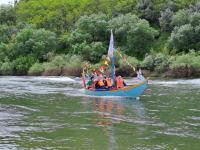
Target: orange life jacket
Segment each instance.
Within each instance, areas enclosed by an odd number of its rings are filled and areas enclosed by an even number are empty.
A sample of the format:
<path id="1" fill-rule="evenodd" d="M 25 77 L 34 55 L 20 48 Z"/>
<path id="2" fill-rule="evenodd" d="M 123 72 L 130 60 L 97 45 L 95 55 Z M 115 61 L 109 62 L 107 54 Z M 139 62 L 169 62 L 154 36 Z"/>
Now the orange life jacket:
<path id="1" fill-rule="evenodd" d="M 104 84 L 103 80 L 99 80 L 98 83 L 99 86 L 102 87 L 104 86 Z"/>
<path id="2" fill-rule="evenodd" d="M 123 88 L 124 87 L 124 83 L 123 85 L 124 81 L 122 78 L 116 78 L 117 86 L 117 88 Z"/>
<path id="3" fill-rule="evenodd" d="M 107 78 L 106 80 L 107 82 L 107 86 L 110 87 L 112 86 L 112 79 L 111 78 Z"/>

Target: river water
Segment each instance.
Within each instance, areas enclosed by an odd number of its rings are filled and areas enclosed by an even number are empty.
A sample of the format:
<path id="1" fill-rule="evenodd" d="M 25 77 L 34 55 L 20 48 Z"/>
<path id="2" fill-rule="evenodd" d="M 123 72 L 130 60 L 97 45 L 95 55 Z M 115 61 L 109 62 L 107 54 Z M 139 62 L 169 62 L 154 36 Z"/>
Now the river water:
<path id="1" fill-rule="evenodd" d="M 171 81 L 157 80 L 151 81 L 149 87 L 140 99 L 122 98 L 116 98 L 112 97 L 108 98 L 90 97 L 84 95 L 81 85 L 81 81 L 79 78 L 57 77 L 0 77 L 0 149 L 6 150 L 9 149 L 59 149 L 82 150 L 200 150 L 200 79 L 186 80 L 169 80 Z M 130 78 L 127 82 L 131 82 Z"/>

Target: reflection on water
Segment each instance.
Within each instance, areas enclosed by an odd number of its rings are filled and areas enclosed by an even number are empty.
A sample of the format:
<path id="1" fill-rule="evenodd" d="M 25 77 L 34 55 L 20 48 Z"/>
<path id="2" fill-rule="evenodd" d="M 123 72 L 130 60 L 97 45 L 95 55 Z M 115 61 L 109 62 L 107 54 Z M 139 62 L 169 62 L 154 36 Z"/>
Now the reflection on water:
<path id="1" fill-rule="evenodd" d="M 132 149 L 139 150 L 143 149 L 153 150 L 157 149 L 198 150 L 200 146 L 200 103 L 199 98 L 200 94 L 199 85 L 200 87 L 199 79 L 194 80 L 154 81 L 151 83 L 150 88 L 140 99 L 128 99 L 111 97 L 107 98 L 89 97 L 83 94 L 81 87 L 81 80 L 79 79 L 48 77 L 0 77 L 0 149 L 78 149 L 85 150 L 92 149 L 97 150 L 108 149 L 113 150 L 117 149 L 121 150 Z M 196 82 L 195 86 L 192 82 Z"/>
<path id="2" fill-rule="evenodd" d="M 100 118 L 102 119 L 98 119 L 97 125 L 112 125 L 112 121 L 119 121 L 120 123 L 121 117 L 123 114 L 124 108 L 122 104 L 120 103 L 116 103 L 115 101 L 115 103 L 111 100 L 106 100 L 98 99 L 96 98 L 94 102 L 94 110 L 98 112 L 98 118 Z M 112 114 L 114 113 L 115 115 Z"/>

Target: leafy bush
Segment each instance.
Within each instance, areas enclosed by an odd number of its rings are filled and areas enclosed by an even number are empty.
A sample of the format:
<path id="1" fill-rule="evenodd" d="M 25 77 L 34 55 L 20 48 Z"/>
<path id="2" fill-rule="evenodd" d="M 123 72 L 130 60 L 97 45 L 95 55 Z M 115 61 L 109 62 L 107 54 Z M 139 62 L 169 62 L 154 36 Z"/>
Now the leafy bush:
<path id="1" fill-rule="evenodd" d="M 10 25 L 15 24 L 16 20 L 16 16 L 15 9 L 12 5 L 0 5 L 0 24 L 5 24 Z"/>
<path id="2" fill-rule="evenodd" d="M 15 43 L 14 44 L 13 52 L 15 56 L 15 57 L 22 56 L 26 56 L 30 54 L 34 56 L 35 58 L 40 59 L 44 59 L 46 56 L 48 52 L 52 52 L 55 51 L 57 44 L 56 39 L 56 35 L 52 32 L 48 31 L 44 29 L 35 29 L 28 28 L 24 29 L 17 34 Z"/>
<path id="3" fill-rule="evenodd" d="M 161 15 L 159 19 L 160 26 L 162 31 L 171 31 L 172 29 L 171 23 L 172 19 L 172 17 L 174 14 L 174 13 L 171 9 L 167 8 L 167 9 L 161 12 Z"/>
<path id="4" fill-rule="evenodd" d="M 5 58 L 8 57 L 9 53 L 8 55 L 8 45 L 3 43 L 0 43 L 0 61 L 4 61 Z"/>
<path id="5" fill-rule="evenodd" d="M 94 42 L 105 41 L 106 37 L 109 35 L 108 32 L 107 27 L 108 29 L 108 17 L 104 14 L 92 14 L 94 15 L 87 16 L 83 16 L 77 21 L 75 27 L 77 28 L 71 34 L 69 38 L 69 42 L 72 44 L 78 43 L 82 43 L 85 41 L 88 43 Z"/>
<path id="6" fill-rule="evenodd" d="M 199 77 L 200 75 L 200 55 L 197 54 L 193 52 L 191 52 L 187 54 L 178 55 L 174 57 L 171 61 L 170 67 L 171 71 L 171 75 L 169 76 L 174 77 L 191 77 L 191 76 L 195 77 Z"/>
<path id="7" fill-rule="evenodd" d="M 14 63 L 10 62 L 11 61 L 6 58 L 4 63 L 1 64 L 0 70 L 1 74 L 6 75 L 12 75 L 13 71 L 13 64 Z"/>
<path id="8" fill-rule="evenodd" d="M 0 44 L 3 43 L 8 43 L 11 38 L 12 34 L 15 33 L 15 30 L 13 26 L 9 26 L 4 24 L 2 26 L 0 23 L 0 36 L 1 34 L 0 39 Z"/>
<path id="9" fill-rule="evenodd" d="M 81 74 L 83 61 L 82 57 L 81 57 L 77 55 L 72 55 L 74 56 L 68 55 L 57 55 L 49 62 L 43 64 L 44 68 L 45 71 L 44 71 L 43 75 L 70 75 L 79 76 Z"/>
<path id="10" fill-rule="evenodd" d="M 140 17 L 147 20 L 151 22 L 155 22 L 157 19 L 157 15 L 156 11 L 154 7 L 154 5 L 152 1 L 153 0 L 139 0 L 137 5 L 136 7 L 139 13 Z"/>
<path id="11" fill-rule="evenodd" d="M 65 75 L 76 76 L 81 76 L 82 68 L 84 63 L 82 57 L 77 55 L 73 55 L 68 61 L 68 62 L 65 66 L 63 70 L 63 74 Z"/>
<path id="12" fill-rule="evenodd" d="M 193 49 L 197 51 L 199 50 L 200 42 L 200 20 L 200 13 L 199 9 L 200 3 L 195 4 L 197 5 L 190 6 L 190 9 L 184 9 L 180 10 L 173 16 L 172 21 L 172 25 L 175 26 L 175 27 L 168 41 L 169 47 L 177 52 L 187 52 L 191 49 Z"/>
<path id="13" fill-rule="evenodd" d="M 169 68 L 169 63 L 170 65 L 169 58 L 171 58 L 167 55 L 162 53 L 157 53 L 154 59 L 154 63 L 155 69 L 154 70 L 159 73 L 161 73 L 166 72 Z"/>
<path id="14" fill-rule="evenodd" d="M 170 23 L 174 26 L 180 27 L 181 26 L 189 23 L 189 15 L 190 15 L 189 11 L 185 9 L 183 9 L 179 10 L 172 18 L 172 22 Z"/>
<path id="15" fill-rule="evenodd" d="M 135 56 L 140 58 L 144 57 L 145 54 L 148 53 L 151 48 L 151 45 L 154 40 L 156 35 L 158 35 L 158 33 L 154 28 L 150 27 L 149 23 L 145 20 L 142 20 L 137 17 L 137 16 L 130 14 L 125 14 L 127 15 L 122 15 L 112 19 L 109 24 L 110 24 L 110 28 L 114 29 L 116 39 L 120 39 L 118 40 L 118 44 L 121 48 L 122 46 L 122 50 L 125 49 L 126 54 L 130 55 L 131 56 Z"/>
<path id="16" fill-rule="evenodd" d="M 187 52 L 191 49 L 193 49 L 198 50 L 200 42 L 199 43 L 200 35 L 200 26 L 195 28 L 190 25 L 191 24 L 187 24 L 180 27 L 181 28 L 176 27 L 172 33 L 168 43 L 169 43 L 169 47 L 170 47 L 177 51 L 175 52 L 179 52 L 183 51 Z"/>
<path id="17" fill-rule="evenodd" d="M 90 44 L 88 44 L 85 42 L 84 42 L 80 44 L 76 44 L 73 46 L 73 50 L 77 52 L 78 54 L 82 56 L 84 60 L 89 61 L 93 63 L 95 63 L 99 62 L 103 55 L 105 55 L 107 53 L 107 49 L 106 48 L 103 44 L 102 42 L 94 42 Z"/>
<path id="18" fill-rule="evenodd" d="M 31 56 L 25 56 L 27 57 L 23 56 L 20 56 L 22 57 L 18 57 L 15 61 L 14 59 L 14 68 L 16 72 L 16 73 L 21 75 L 22 73 L 22 75 L 27 74 L 28 71 L 30 67 L 34 64 L 36 60 Z"/>
<path id="19" fill-rule="evenodd" d="M 157 54 L 152 53 L 152 54 L 146 56 L 144 60 L 141 64 L 142 68 L 152 71 L 155 71 L 159 73 L 162 73 L 168 70 L 169 66 L 169 56 L 165 54 L 161 53 L 157 53 Z"/>
<path id="20" fill-rule="evenodd" d="M 31 67 L 28 72 L 29 75 L 41 75 L 44 71 L 45 70 L 43 64 L 36 62 L 38 63 L 36 63 L 32 66 Z"/>
<path id="21" fill-rule="evenodd" d="M 134 57 L 130 57 L 130 56 L 126 58 L 126 61 L 125 61 L 122 59 L 120 59 L 119 67 L 121 68 L 128 67 L 130 66 L 128 65 L 127 62 L 132 66 L 135 68 L 139 67 L 140 65 L 140 61 Z"/>
<path id="22" fill-rule="evenodd" d="M 64 56 L 66 55 L 58 55 L 56 56 L 49 62 L 44 63 L 44 67 L 46 72 L 53 70 L 59 70 L 60 71 L 62 67 L 64 67 L 68 60 L 67 59 L 66 61 Z"/>
<path id="23" fill-rule="evenodd" d="M 192 67 L 198 69 L 200 69 L 200 55 L 196 55 L 196 54 L 197 53 L 191 52 L 187 54 L 177 55 L 175 58 L 177 59 L 172 60 L 172 64 L 170 66 L 171 69 L 175 69 L 181 67 Z"/>
<path id="24" fill-rule="evenodd" d="M 126 76 L 135 76 L 135 72 L 134 69 L 136 69 L 140 67 L 140 61 L 134 57 L 129 57 L 131 56 L 127 57 L 126 56 L 126 61 L 125 61 L 122 59 L 120 59 L 119 63 L 119 67 L 118 74 Z M 129 64 L 126 63 L 128 62 Z"/>
<path id="25" fill-rule="evenodd" d="M 152 55 L 149 55 L 145 56 L 145 57 L 142 63 L 141 62 L 141 67 L 148 70 L 153 71 L 154 69 L 154 56 Z"/>

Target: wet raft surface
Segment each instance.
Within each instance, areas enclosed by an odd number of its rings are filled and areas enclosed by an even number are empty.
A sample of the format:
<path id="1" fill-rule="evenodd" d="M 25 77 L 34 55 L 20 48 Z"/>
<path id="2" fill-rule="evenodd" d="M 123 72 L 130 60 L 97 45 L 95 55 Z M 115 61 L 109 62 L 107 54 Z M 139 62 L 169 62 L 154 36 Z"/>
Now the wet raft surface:
<path id="1" fill-rule="evenodd" d="M 79 149 L 84 150 L 93 149 L 97 150 L 106 149 L 117 149 L 121 150 L 128 149 L 143 150 L 141 149 L 164 150 L 172 149 L 181 150 L 199 150 L 200 142 L 200 80 L 185 80 L 163 81 L 155 81 L 150 85 L 150 89 L 139 100 L 118 98 L 108 98 L 88 97 L 84 95 L 81 86 L 81 80 L 68 78 L 13 77 L 0 77 L 0 149 L 72 149 L 76 150 Z"/>

